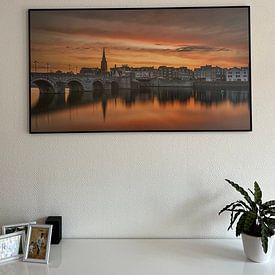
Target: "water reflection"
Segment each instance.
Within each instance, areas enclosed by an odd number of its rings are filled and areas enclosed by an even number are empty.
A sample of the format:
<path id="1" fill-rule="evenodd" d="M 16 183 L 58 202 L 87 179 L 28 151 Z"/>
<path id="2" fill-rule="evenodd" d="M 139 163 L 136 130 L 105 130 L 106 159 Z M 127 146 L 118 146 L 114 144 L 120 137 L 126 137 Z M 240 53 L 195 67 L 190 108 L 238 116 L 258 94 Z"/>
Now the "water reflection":
<path id="1" fill-rule="evenodd" d="M 207 106 L 211 106 L 214 104 L 216 105 L 223 102 L 228 100 L 231 103 L 235 105 L 237 104 L 244 103 L 249 103 L 249 94 L 247 90 L 243 90 L 225 89 L 215 88 L 217 89 L 211 88 L 213 89 L 205 88 L 198 88 L 194 91 L 194 95 L 195 101 L 199 102 Z"/>
<path id="2" fill-rule="evenodd" d="M 42 124 L 44 122 L 38 122 L 37 117 L 47 116 L 53 124 L 58 115 L 61 116 L 70 131 L 79 130 L 85 131 L 88 130 L 102 130 L 117 130 L 116 126 L 121 130 L 131 130 L 133 125 L 138 125 L 138 129 L 167 130 L 172 129 L 179 130 L 200 129 L 205 126 L 202 122 L 198 123 L 206 112 L 209 120 L 204 129 L 230 129 L 248 129 L 250 124 L 249 105 L 250 98 L 248 88 L 218 87 L 197 87 L 191 88 L 169 87 L 158 88 L 146 87 L 140 90 L 117 89 L 115 86 L 112 90 L 105 91 L 99 87 L 95 91 L 91 92 L 75 91 L 66 90 L 65 94 L 40 94 L 38 89 L 32 89 L 32 106 L 31 110 L 33 126 L 39 131 L 39 128 L 45 128 Z M 67 120 L 72 120 L 72 110 L 77 108 L 79 115 L 79 123 L 84 123 L 86 128 L 80 130 L 76 124 L 70 126 Z M 95 118 L 87 125 L 89 109 Z M 220 123 L 215 117 L 223 113 L 223 117 L 219 117 Z M 164 126 L 170 122 L 173 126 L 171 127 Z M 69 114 L 67 119 L 64 115 L 65 112 Z M 233 123 L 237 118 L 241 121 Z M 151 118 L 151 127 L 148 123 Z M 229 120 L 227 123 L 221 119 Z M 161 125 L 159 120 L 163 120 Z M 59 120 L 59 124 L 63 123 Z M 50 131 L 50 127 L 46 127 Z"/>
<path id="3" fill-rule="evenodd" d="M 49 112 L 68 107 L 86 104 L 94 104 L 101 101 L 104 106 L 110 101 L 120 98 L 128 107 L 135 105 L 136 101 L 143 102 L 152 102 L 156 100 L 162 105 L 163 105 L 175 102 L 186 105 L 193 96 L 195 102 L 208 106 L 216 105 L 225 101 L 228 101 L 234 105 L 242 103 L 249 103 L 249 94 L 247 90 L 218 89 L 204 88 L 151 88 L 147 87 L 141 90 L 111 90 L 110 92 L 106 92 L 103 90 L 96 90 L 93 92 L 66 91 L 67 95 L 63 94 L 48 94 L 44 93 L 40 94 L 38 99 L 34 106 L 32 106 L 32 114 L 35 114 L 43 112 Z M 35 93 L 39 92 L 34 89 Z"/>

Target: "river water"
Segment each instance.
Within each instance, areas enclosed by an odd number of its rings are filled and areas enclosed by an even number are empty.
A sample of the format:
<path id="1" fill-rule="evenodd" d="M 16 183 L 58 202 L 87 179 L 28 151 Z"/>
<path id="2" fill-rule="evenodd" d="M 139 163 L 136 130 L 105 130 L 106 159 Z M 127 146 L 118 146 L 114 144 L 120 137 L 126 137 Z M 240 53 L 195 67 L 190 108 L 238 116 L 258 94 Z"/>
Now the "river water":
<path id="1" fill-rule="evenodd" d="M 31 132 L 57 132 L 98 131 L 146 131 L 151 130 L 156 131 L 177 130 L 175 131 L 206 130 L 250 130 L 250 96 L 248 87 L 239 88 L 227 86 L 223 87 L 182 88 L 178 87 L 164 88 L 150 87 L 139 90 L 127 90 L 123 89 L 111 91 L 79 92 L 70 91 L 66 89 L 65 94 L 40 94 L 38 88 L 31 88 Z"/>

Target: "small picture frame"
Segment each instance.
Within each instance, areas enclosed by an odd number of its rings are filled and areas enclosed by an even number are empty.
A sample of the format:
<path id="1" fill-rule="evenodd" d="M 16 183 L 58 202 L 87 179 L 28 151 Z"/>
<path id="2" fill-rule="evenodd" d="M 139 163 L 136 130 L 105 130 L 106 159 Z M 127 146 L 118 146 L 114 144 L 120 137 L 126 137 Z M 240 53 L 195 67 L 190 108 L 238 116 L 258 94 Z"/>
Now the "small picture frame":
<path id="1" fill-rule="evenodd" d="M 28 227 L 28 232 L 26 241 L 24 257 L 23 256 L 23 261 L 48 264 L 49 261 L 50 249 L 52 230 L 52 225 L 44 225 L 30 224 Z"/>
<path id="2" fill-rule="evenodd" d="M 20 231 L 24 231 L 25 233 L 25 235 L 27 235 L 28 227 L 30 224 L 36 224 L 36 221 L 34 221 L 30 222 L 22 223 L 10 225 L 3 225 L 2 228 L 2 234 L 5 235 L 3 234 L 8 234 Z"/>
<path id="3" fill-rule="evenodd" d="M 8 234 L 2 235 L 0 237 L 0 263 L 6 262 L 19 259 L 19 258 L 23 257 L 24 253 L 25 241 L 25 233 L 24 231 L 21 231 L 12 233 Z"/>

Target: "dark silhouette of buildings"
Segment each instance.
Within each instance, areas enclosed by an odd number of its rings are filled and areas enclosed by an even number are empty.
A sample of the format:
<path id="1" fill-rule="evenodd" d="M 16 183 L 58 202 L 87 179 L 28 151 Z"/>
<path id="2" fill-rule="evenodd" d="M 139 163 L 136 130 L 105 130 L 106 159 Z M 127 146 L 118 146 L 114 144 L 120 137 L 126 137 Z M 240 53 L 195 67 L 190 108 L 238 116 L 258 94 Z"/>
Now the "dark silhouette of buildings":
<path id="1" fill-rule="evenodd" d="M 92 76 L 99 76 L 101 74 L 101 70 L 98 68 L 92 68 L 84 67 L 80 69 L 80 74 Z"/>

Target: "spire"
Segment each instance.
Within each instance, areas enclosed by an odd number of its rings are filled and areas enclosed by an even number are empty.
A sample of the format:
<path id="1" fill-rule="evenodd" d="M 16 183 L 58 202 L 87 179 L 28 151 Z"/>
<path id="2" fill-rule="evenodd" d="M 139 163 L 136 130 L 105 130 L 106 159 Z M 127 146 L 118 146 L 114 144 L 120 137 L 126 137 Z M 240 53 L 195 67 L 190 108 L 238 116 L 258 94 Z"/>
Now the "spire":
<path id="1" fill-rule="evenodd" d="M 107 61 L 105 55 L 105 48 L 103 48 L 102 56 L 101 65 L 101 70 L 102 74 L 106 74 L 107 72 Z"/>

